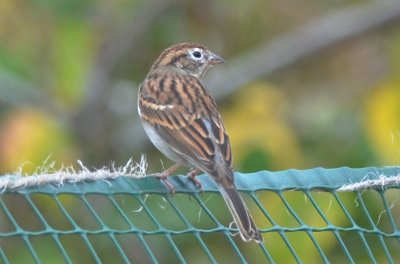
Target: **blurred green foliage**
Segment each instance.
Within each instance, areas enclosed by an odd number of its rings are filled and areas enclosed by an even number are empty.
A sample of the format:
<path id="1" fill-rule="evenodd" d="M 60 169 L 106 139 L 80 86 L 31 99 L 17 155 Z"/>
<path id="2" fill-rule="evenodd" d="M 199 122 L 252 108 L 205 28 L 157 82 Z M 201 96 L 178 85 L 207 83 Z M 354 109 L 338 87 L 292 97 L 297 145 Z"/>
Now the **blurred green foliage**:
<path id="1" fill-rule="evenodd" d="M 138 85 L 159 53 L 171 44 L 184 41 L 201 42 L 225 58 L 228 64 L 236 58 L 316 17 L 337 9 L 366 4 L 368 1 L 232 1 L 164 1 L 166 7 L 150 22 L 144 24 L 145 30 L 116 62 L 108 63 L 107 57 L 113 58 L 114 49 L 106 49 L 120 33 L 142 20 L 134 21 L 151 6 L 152 1 L 97 1 L 39 0 L 33 1 L 5 0 L 0 2 L 0 173 L 17 171 L 20 167 L 26 172 L 31 172 L 46 159 L 54 160 L 58 164 L 69 164 L 79 159 L 90 165 L 101 166 L 113 160 L 118 163 L 145 152 L 150 162 L 149 170 L 153 172 L 161 169 L 160 154 L 154 150 L 138 125 L 135 96 Z M 389 29 L 370 33 L 330 48 L 281 70 L 260 80 L 255 80 L 219 102 L 222 115 L 231 138 L 236 170 L 251 171 L 265 169 L 276 170 L 292 168 L 387 165 L 397 165 L 400 160 L 400 79 L 398 74 L 400 65 L 400 26 L 396 25 Z M 1 97 L 3 89 L 14 89 L 3 85 L 3 76 L 29 84 L 32 91 L 40 95 L 45 103 L 36 104 L 18 98 L 18 94 L 12 97 Z M 87 90 L 96 77 L 95 72 L 107 77 L 105 91 Z M 91 104 L 100 107 L 77 124 L 88 102 L 101 92 L 101 98 Z M 103 126 L 98 128 L 87 121 L 99 119 Z M 273 210 L 274 203 L 269 196 L 264 202 Z M 96 133 L 83 136 L 81 132 L 91 129 Z M 106 73 L 94 69 L 111 67 Z"/>

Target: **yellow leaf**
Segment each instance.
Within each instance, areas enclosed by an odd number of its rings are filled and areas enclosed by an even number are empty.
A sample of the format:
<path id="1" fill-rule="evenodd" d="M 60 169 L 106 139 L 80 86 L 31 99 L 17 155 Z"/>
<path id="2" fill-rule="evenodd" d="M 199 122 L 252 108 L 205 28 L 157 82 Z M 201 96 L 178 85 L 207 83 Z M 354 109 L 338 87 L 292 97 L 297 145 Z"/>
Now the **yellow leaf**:
<path id="1" fill-rule="evenodd" d="M 11 113 L 6 121 L 2 125 L 0 136 L 0 161 L 1 165 L 0 170 L 7 172 L 15 172 L 21 165 L 25 173 L 31 173 L 47 159 L 53 161 L 71 163 L 73 155 L 73 152 L 67 138 L 67 134 L 58 127 L 57 124 L 42 113 L 29 109 L 23 109 Z"/>
<path id="2" fill-rule="evenodd" d="M 386 165 L 398 165 L 400 162 L 400 89 L 399 84 L 394 81 L 390 81 L 383 84 L 374 91 L 367 99 L 364 112 L 364 117 L 367 136 L 369 137 L 373 147 L 379 155 L 378 158 Z"/>
<path id="3" fill-rule="evenodd" d="M 284 119 L 282 111 L 284 107 L 284 95 L 277 89 L 264 82 L 258 82 L 250 85 L 242 89 L 236 94 L 230 107 L 224 110 L 222 115 L 231 140 L 234 158 L 239 164 L 252 149 L 260 149 L 268 153 L 273 168 L 266 167 L 263 169 L 281 169 L 293 167 L 300 164 L 301 158 L 300 150 L 295 135 Z"/>

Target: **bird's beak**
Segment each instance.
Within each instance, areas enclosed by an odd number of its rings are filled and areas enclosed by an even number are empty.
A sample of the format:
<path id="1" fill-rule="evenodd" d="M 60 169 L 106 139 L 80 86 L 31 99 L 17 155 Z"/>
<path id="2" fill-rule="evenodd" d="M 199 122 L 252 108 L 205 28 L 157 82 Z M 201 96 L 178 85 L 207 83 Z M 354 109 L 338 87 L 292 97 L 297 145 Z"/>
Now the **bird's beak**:
<path id="1" fill-rule="evenodd" d="M 213 53 L 211 53 L 209 57 L 209 64 L 213 65 L 220 64 L 225 62 L 224 59 L 223 59 L 219 56 Z"/>

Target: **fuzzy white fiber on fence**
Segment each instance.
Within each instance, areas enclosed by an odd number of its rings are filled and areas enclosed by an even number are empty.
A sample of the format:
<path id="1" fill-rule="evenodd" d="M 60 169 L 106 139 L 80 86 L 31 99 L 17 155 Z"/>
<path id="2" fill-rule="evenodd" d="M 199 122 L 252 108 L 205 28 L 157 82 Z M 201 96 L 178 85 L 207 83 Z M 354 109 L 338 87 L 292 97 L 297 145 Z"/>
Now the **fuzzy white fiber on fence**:
<path id="1" fill-rule="evenodd" d="M 123 166 L 116 167 L 113 163 L 108 167 L 103 167 L 99 169 L 95 169 L 91 170 L 88 168 L 79 160 L 77 162 L 79 169 L 75 169 L 72 165 L 68 166 L 63 166 L 59 169 L 56 169 L 54 162 L 48 164 L 45 162 L 43 166 L 37 168 L 36 172 L 30 175 L 24 174 L 20 171 L 14 174 L 0 176 L 0 191 L 10 190 L 14 190 L 22 188 L 38 186 L 45 184 L 61 185 L 65 183 L 76 183 L 86 181 L 94 181 L 115 179 L 122 176 L 126 177 L 139 178 L 146 176 L 147 163 L 145 158 L 143 155 L 139 163 L 134 162 L 132 158 Z"/>
<path id="2" fill-rule="evenodd" d="M 37 168 L 35 173 L 29 175 L 22 173 L 22 166 L 17 173 L 0 176 L 0 193 L 9 190 L 16 190 L 31 187 L 40 186 L 46 184 L 51 184 L 55 186 L 60 186 L 66 183 L 77 183 L 85 181 L 94 181 L 111 180 L 120 177 L 141 178 L 146 176 L 147 164 L 145 157 L 143 155 L 139 162 L 134 162 L 132 158 L 128 160 L 126 164 L 122 166 L 117 166 L 113 163 L 109 166 L 105 166 L 98 169 L 90 169 L 79 160 L 77 161 L 78 169 L 74 168 L 72 165 L 68 166 L 63 166 L 57 169 L 54 162 L 49 162 L 46 160 L 43 165 Z M 386 175 L 377 172 L 371 175 L 372 171 L 361 180 L 343 185 L 335 190 L 341 192 L 348 192 L 362 190 L 371 188 L 378 189 L 383 189 L 395 186 L 400 186 L 400 174 Z"/>
<path id="3" fill-rule="evenodd" d="M 363 190 L 371 188 L 377 189 L 378 188 L 385 189 L 386 187 L 395 186 L 400 186 L 400 175 L 385 175 L 379 174 L 381 175 L 378 175 L 372 179 L 368 179 L 367 176 L 364 180 L 357 182 L 353 183 L 344 185 L 338 189 L 337 190 L 337 191 L 342 192 L 355 191 L 359 190 Z"/>

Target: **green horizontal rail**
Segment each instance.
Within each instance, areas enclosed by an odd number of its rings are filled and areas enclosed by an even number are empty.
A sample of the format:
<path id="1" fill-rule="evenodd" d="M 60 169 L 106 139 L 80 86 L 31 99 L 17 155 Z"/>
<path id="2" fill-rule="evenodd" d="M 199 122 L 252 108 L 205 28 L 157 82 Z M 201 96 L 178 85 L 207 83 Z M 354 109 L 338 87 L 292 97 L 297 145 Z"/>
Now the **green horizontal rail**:
<path id="1" fill-rule="evenodd" d="M 377 167 L 355 168 L 342 167 L 330 169 L 318 168 L 303 170 L 292 169 L 283 171 L 272 172 L 268 171 L 262 171 L 254 173 L 235 173 L 235 182 L 238 190 L 245 191 L 253 191 L 270 190 L 275 191 L 295 189 L 300 190 L 310 190 L 314 189 L 335 190 L 345 185 L 367 180 L 379 179 L 383 175 L 387 177 L 400 175 L 400 167 L 385 167 L 381 168 Z M 133 194 L 156 193 L 160 194 L 168 192 L 165 187 L 156 177 L 147 177 L 134 179 L 130 177 L 121 177 L 113 180 L 91 181 L 80 183 L 71 183 L 65 182 L 59 185 L 49 184 L 21 189 L 15 190 L 3 190 L 3 192 L 17 192 L 26 194 L 35 193 L 53 194 L 58 193 L 83 194 L 93 193 L 102 194 L 115 194 L 128 193 Z M 197 187 L 185 176 L 180 175 L 169 177 L 169 181 L 175 186 L 177 193 L 194 193 L 199 191 Z M 218 192 L 218 188 L 214 181 L 208 175 L 199 175 L 197 177 L 203 185 L 205 192 Z M 12 176 L 3 176 L 6 177 L 14 177 Z"/>
<path id="2" fill-rule="evenodd" d="M 167 233 L 173 235 L 177 235 L 184 234 L 188 233 L 188 230 L 177 231 L 167 230 L 160 230 L 150 231 L 140 230 L 135 228 L 122 230 L 112 230 L 111 232 L 109 228 L 102 228 L 104 229 L 88 230 L 83 230 L 79 231 L 75 230 L 66 231 L 60 230 L 52 230 L 34 231 L 20 230 L 13 232 L 8 232 L 0 233 L 0 237 L 8 237 L 20 235 L 34 236 L 45 235 L 50 235 L 54 234 L 61 235 L 82 234 L 93 235 L 110 234 L 110 233 L 118 235 L 136 233 L 147 235 L 156 235 L 163 234 Z M 277 226 L 269 228 L 262 231 L 266 233 L 271 232 L 299 232 L 303 231 L 318 232 L 332 231 L 347 232 L 356 232 L 360 231 L 360 227 L 353 227 L 345 228 L 343 227 L 329 226 L 321 228 L 317 228 L 304 225 L 300 227 L 281 227 Z M 363 232 L 370 234 L 378 235 L 389 238 L 393 237 L 395 238 L 400 236 L 400 232 L 386 233 L 379 230 L 364 230 Z M 220 227 L 216 228 L 204 229 L 189 230 L 189 232 L 210 233 L 224 231 L 226 230 L 226 227 Z"/>

